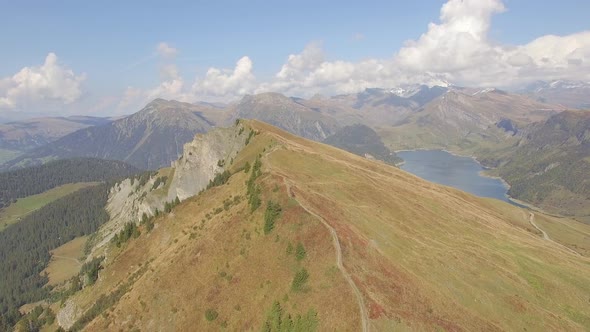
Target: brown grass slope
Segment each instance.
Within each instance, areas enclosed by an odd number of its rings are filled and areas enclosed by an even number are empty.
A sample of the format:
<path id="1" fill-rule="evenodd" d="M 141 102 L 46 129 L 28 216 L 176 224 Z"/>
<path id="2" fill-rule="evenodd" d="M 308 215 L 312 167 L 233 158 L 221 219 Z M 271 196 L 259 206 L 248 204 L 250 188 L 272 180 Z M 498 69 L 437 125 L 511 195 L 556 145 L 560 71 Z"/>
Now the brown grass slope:
<path id="1" fill-rule="evenodd" d="M 232 167 L 234 171 L 261 153 L 263 175 L 256 181 L 262 186 L 263 203 L 270 199 L 280 203 L 283 210 L 274 230 L 266 236 L 263 231 L 265 203 L 252 214 L 245 199 L 247 174 L 237 171 L 225 185 L 211 189 L 182 203 L 169 214 L 155 220 L 155 229 L 111 252 L 96 284 L 81 291 L 72 298 L 79 313 L 87 310 L 101 294 L 108 294 L 124 284 L 130 285 L 129 291 L 87 326 L 87 330 L 217 330 L 225 327 L 229 330 L 260 330 L 274 301 L 280 301 L 285 311 L 294 315 L 316 310 L 320 330 L 361 330 L 362 316 L 367 313 L 369 330 L 434 330 L 459 331 L 542 330 L 584 330 L 590 328 L 590 259 L 574 255 L 552 242 L 543 240 L 527 222 L 528 213 L 505 204 L 483 200 L 459 191 L 427 182 L 395 168 L 291 135 L 263 123 L 251 121 L 249 125 L 260 132 L 235 160 Z M 303 267 L 309 271 L 309 281 L 302 292 L 291 290 L 292 276 Z M 300 262 L 286 252 L 288 243 L 305 245 L 307 256 Z M 241 195 L 241 201 L 223 210 L 223 202 Z M 207 309 L 214 309 L 219 315 L 211 322 L 204 317 Z M 340 250 L 342 266 L 338 266 L 336 257 Z"/>

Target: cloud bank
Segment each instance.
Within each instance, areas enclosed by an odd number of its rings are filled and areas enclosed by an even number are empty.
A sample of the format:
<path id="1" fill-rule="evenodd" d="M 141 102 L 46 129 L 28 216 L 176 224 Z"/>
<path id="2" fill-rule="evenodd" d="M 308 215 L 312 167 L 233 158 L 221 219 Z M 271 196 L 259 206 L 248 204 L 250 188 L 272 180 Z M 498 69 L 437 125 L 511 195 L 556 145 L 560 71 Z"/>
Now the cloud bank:
<path id="1" fill-rule="evenodd" d="M 405 84 L 450 84 L 463 86 L 513 88 L 538 80 L 568 79 L 590 81 L 590 30 L 564 36 L 546 35 L 522 45 L 505 45 L 490 40 L 489 35 L 493 16 L 506 11 L 506 7 L 501 0 L 450 0 L 441 7 L 438 21 L 429 23 L 424 33 L 415 40 L 409 40 L 388 59 L 370 58 L 357 62 L 327 59 L 321 44 L 317 42 L 309 43 L 299 54 L 290 54 L 277 72 L 270 79 L 260 80 L 255 75 L 255 63 L 247 54 L 238 59 L 233 68 L 210 68 L 201 76 L 188 79 L 183 78 L 175 63 L 179 50 L 164 42 L 156 45 L 154 56 L 160 59 L 160 83 L 152 89 L 142 89 L 129 86 L 119 98 L 118 112 L 132 112 L 156 97 L 191 102 L 199 100 L 230 102 L 246 94 L 273 91 L 295 96 L 308 97 L 317 93 L 329 95 L 358 92 L 368 87 L 393 87 Z M 75 101 L 81 94 L 80 86 L 85 78 L 58 64 L 56 54 L 50 53 L 41 67 L 26 67 L 12 77 L 0 79 L 0 107 L 14 108 L 27 102 L 50 99 L 68 103 Z M 364 36 L 358 33 L 354 39 L 361 40 Z"/>
<path id="2" fill-rule="evenodd" d="M 309 96 L 317 93 L 332 94 L 357 92 L 369 87 L 390 87 L 406 84 L 450 84 L 467 86 L 512 88 L 537 80 L 567 79 L 580 80 L 590 80 L 590 30 L 566 36 L 549 35 L 540 37 L 525 45 L 504 45 L 493 42 L 488 38 L 492 17 L 507 10 L 501 0 L 450 0 L 442 6 L 438 22 L 429 24 L 426 31 L 416 40 L 410 40 L 389 59 L 369 59 L 358 62 L 327 60 L 320 43 L 312 42 L 298 54 L 291 54 L 273 78 L 262 82 L 257 80 L 254 74 L 252 60 L 245 55 L 233 69 L 210 68 L 204 78 L 197 78 L 190 90 L 185 92 L 184 98 L 193 98 L 225 100 L 238 97 L 246 93 L 256 93 L 268 91 L 278 91 L 288 95 Z"/>
<path id="3" fill-rule="evenodd" d="M 44 102 L 53 102 L 57 101 L 66 104 L 70 104 L 77 100 L 82 94 L 81 85 L 85 78 L 85 74 L 76 75 L 73 71 L 59 64 L 57 56 L 53 53 L 49 53 L 46 57 L 43 65 L 36 67 L 25 67 L 11 77 L 0 79 L 0 108 L 17 109 L 25 107 L 33 107 Z"/>

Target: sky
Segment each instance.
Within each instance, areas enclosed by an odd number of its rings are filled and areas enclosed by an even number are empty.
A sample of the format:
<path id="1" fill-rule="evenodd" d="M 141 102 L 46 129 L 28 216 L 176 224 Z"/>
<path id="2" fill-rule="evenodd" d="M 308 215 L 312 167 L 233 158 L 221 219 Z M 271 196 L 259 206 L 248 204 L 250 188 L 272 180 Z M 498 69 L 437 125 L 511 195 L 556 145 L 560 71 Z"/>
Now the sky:
<path id="1" fill-rule="evenodd" d="M 0 1 L 0 46 L 0 116 L 11 114 L 69 115 L 74 114 L 105 116 L 133 113 L 155 97 L 189 102 L 204 101 L 231 102 L 246 94 L 274 91 L 291 96 L 308 97 L 318 93 L 328 95 L 357 92 L 369 87 L 390 88 L 407 84 L 449 84 L 478 87 L 518 88 L 536 80 L 568 79 L 590 81 L 590 75 L 590 0 L 539 1 L 521 0 L 327 1 L 137 1 Z"/>

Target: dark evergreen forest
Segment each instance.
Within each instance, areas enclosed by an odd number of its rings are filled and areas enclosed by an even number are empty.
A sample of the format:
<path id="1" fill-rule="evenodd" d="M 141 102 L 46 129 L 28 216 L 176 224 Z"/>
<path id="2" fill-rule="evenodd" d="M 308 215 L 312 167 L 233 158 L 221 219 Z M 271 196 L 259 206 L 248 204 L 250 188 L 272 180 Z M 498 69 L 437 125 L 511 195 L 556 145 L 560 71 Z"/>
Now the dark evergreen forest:
<path id="1" fill-rule="evenodd" d="M 72 159 L 54 161 L 41 165 L 18 170 L 0 173 L 0 209 L 7 206 L 17 199 L 40 193 L 64 184 L 80 182 L 100 182 L 118 178 L 127 177 L 140 171 L 140 170 L 123 162 L 90 158 L 78 158 Z"/>

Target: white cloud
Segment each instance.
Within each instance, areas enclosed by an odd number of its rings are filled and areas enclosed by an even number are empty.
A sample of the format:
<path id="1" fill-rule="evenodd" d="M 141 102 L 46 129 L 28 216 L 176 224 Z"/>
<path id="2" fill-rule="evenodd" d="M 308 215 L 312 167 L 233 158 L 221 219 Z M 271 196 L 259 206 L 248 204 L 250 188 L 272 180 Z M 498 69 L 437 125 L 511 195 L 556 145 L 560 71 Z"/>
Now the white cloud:
<path id="1" fill-rule="evenodd" d="M 127 87 L 127 88 L 121 97 L 117 107 L 117 113 L 130 113 L 135 111 L 154 99 L 159 98 L 189 102 L 194 101 L 190 94 L 186 92 L 184 80 L 180 77 L 175 77 L 163 81 L 157 86 L 153 88 L 144 90 L 133 87 Z"/>
<path id="2" fill-rule="evenodd" d="M 20 108 L 25 106 L 30 107 L 47 101 L 58 102 L 69 104 L 77 100 L 82 95 L 81 85 L 85 78 L 85 74 L 76 75 L 73 71 L 59 64 L 57 56 L 53 53 L 49 53 L 47 56 L 43 65 L 36 67 L 24 67 L 17 73 L 11 77 L 5 78 L 0 80 L 0 108 Z"/>
<path id="3" fill-rule="evenodd" d="M 178 54 L 178 50 L 176 48 L 172 47 L 166 43 L 162 42 L 157 45 L 156 50 L 159 56 L 165 58 L 173 58 Z"/>
<path id="4" fill-rule="evenodd" d="M 454 72 L 480 65 L 484 65 L 489 58 L 496 56 L 497 50 L 486 41 L 492 15 L 503 11 L 504 7 L 499 0 L 451 0 L 441 7 L 440 24 L 430 23 L 427 31 L 416 41 L 408 41 L 404 47 L 397 53 L 396 62 L 405 70 L 419 72 L 431 71 L 436 72 Z"/>
<path id="5" fill-rule="evenodd" d="M 196 96 L 219 98 L 221 97 L 234 98 L 252 92 L 256 85 L 256 78 L 252 72 L 253 64 L 249 57 L 245 56 L 238 60 L 233 70 L 227 69 L 209 68 L 204 78 L 196 80 L 192 87 L 192 93 Z"/>
<path id="6" fill-rule="evenodd" d="M 301 54 L 290 54 L 287 61 L 282 67 L 280 71 L 276 75 L 277 79 L 288 80 L 300 80 L 305 73 L 315 69 L 323 63 L 324 59 L 323 51 L 320 44 L 315 42 L 306 46 Z"/>
<path id="7" fill-rule="evenodd" d="M 368 59 L 360 62 L 326 61 L 321 48 L 318 44 L 310 44 L 299 54 L 291 54 L 273 81 L 262 83 L 256 91 L 276 91 L 302 96 L 308 96 L 318 93 L 333 94 L 359 91 L 367 87 L 388 87 L 401 84 L 414 83 L 439 84 L 446 81 L 457 85 L 510 87 L 541 79 L 548 80 L 556 78 L 590 80 L 590 30 L 566 36 L 543 36 L 527 44 L 513 46 L 496 44 L 488 39 L 492 16 L 507 10 L 501 0 L 450 0 L 442 6 L 438 23 L 430 23 L 426 32 L 416 40 L 409 40 L 391 59 Z"/>
<path id="8" fill-rule="evenodd" d="M 272 78 L 263 82 L 258 82 L 253 72 L 253 61 L 247 56 L 243 56 L 232 69 L 209 68 L 204 76 L 196 79 L 192 86 L 185 82 L 174 65 L 170 64 L 160 67 L 161 83 L 155 88 L 142 91 L 129 88 L 123 100 L 138 98 L 142 100 L 159 97 L 190 101 L 203 100 L 229 101 L 245 94 L 274 91 L 290 95 L 307 97 L 317 93 L 328 94 L 350 93 L 360 91 L 368 87 L 390 87 L 409 83 L 438 84 L 449 82 L 456 85 L 510 87 L 524 84 L 539 79 L 545 80 L 558 79 L 590 80 L 590 30 L 566 36 L 542 36 L 524 45 L 504 45 L 491 41 L 488 36 L 493 16 L 507 10 L 501 0 L 450 0 L 442 6 L 438 22 L 430 23 L 424 33 L 416 40 L 410 40 L 390 58 L 384 59 L 369 58 L 356 62 L 337 60 L 328 60 L 319 42 L 312 42 L 303 49 L 301 53 L 288 55 L 286 61 Z M 179 51 L 161 42 L 156 49 L 162 58 L 172 59 Z M 352 39 L 361 40 L 363 35 L 357 34 Z"/>

